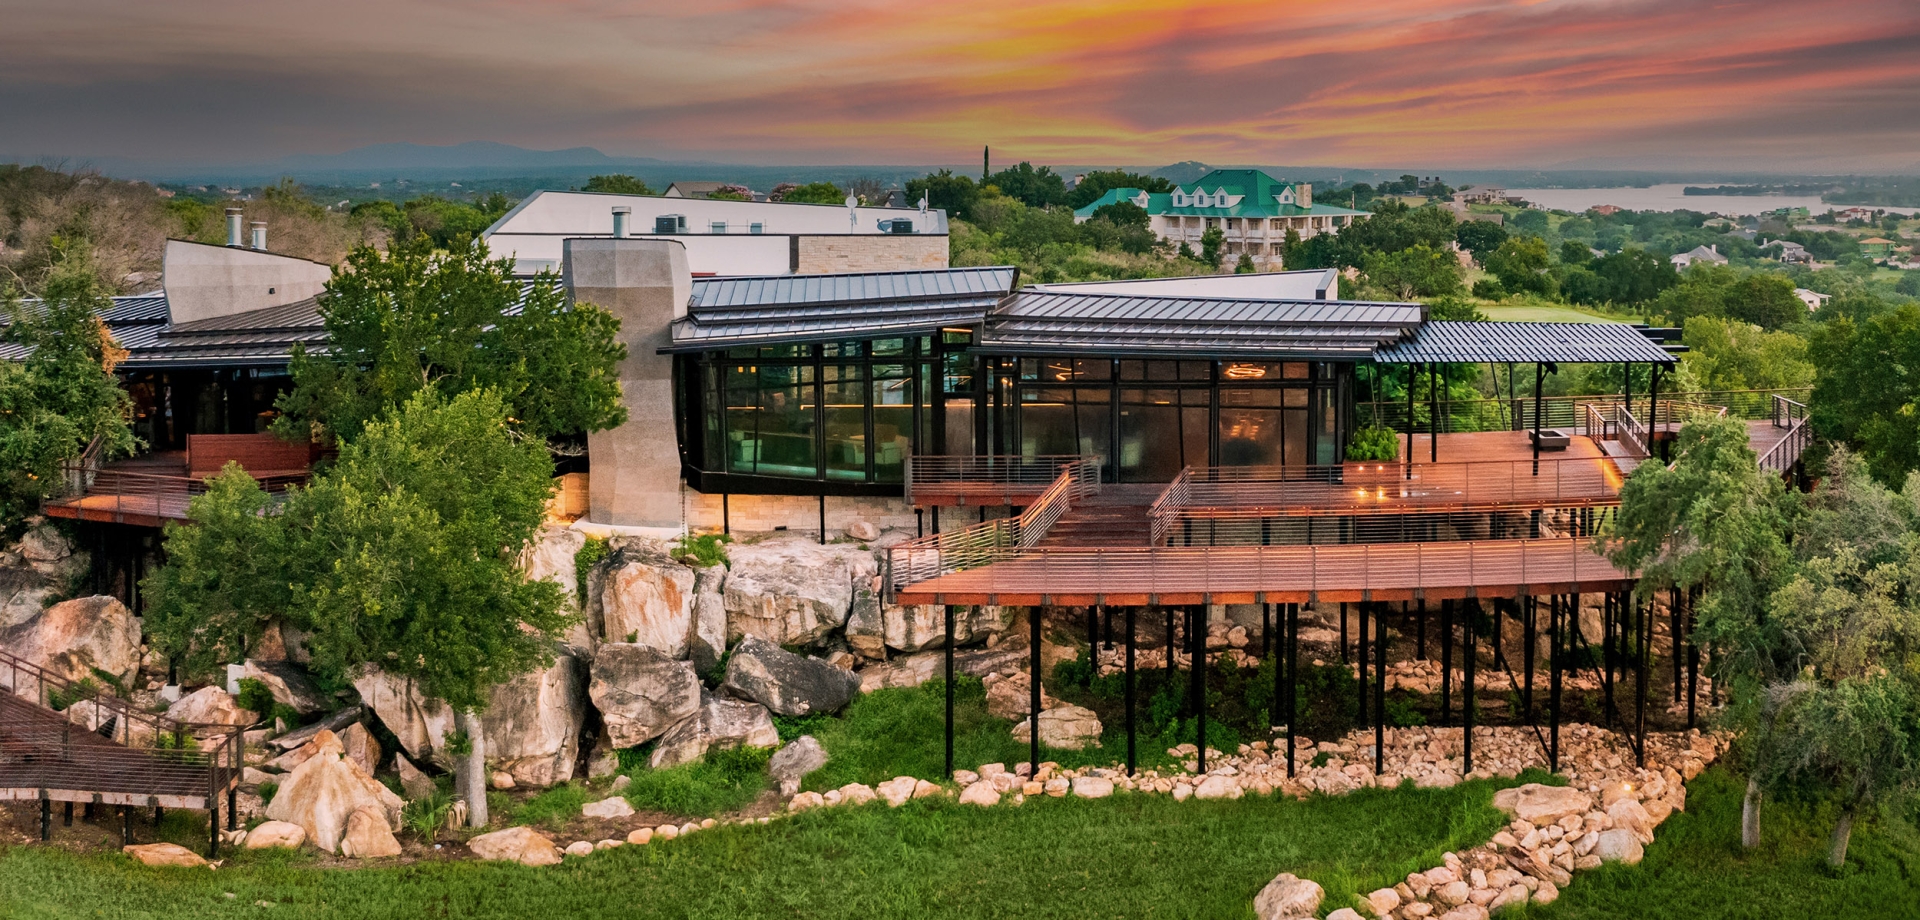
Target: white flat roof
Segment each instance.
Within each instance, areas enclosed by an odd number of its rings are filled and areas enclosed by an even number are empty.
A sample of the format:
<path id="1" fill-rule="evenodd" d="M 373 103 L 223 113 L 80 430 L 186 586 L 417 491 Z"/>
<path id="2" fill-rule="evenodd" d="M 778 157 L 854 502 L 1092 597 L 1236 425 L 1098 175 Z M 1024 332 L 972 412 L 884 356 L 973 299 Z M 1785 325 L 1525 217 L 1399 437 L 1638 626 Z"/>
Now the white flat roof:
<path id="1" fill-rule="evenodd" d="M 947 214 L 939 209 L 861 207 L 850 210 L 842 205 L 759 202 L 545 190 L 533 193 L 481 234 L 494 255 L 512 257 L 528 270 L 559 266 L 563 239 L 612 235 L 614 207 L 628 208 L 627 236 L 655 237 L 656 218 L 673 215 L 684 219 L 684 230 L 671 237 L 686 241 L 697 272 L 756 274 L 785 272 L 787 237 L 797 235 L 892 235 L 878 226 L 884 221 L 911 220 L 914 235 L 945 235 L 948 231 Z"/>
<path id="2" fill-rule="evenodd" d="M 1332 269 L 1313 270 L 1263 273 L 1209 275 L 1115 281 L 1031 285 L 1026 289 L 1055 292 L 1150 297 L 1268 300 L 1338 300 L 1338 273 Z"/>

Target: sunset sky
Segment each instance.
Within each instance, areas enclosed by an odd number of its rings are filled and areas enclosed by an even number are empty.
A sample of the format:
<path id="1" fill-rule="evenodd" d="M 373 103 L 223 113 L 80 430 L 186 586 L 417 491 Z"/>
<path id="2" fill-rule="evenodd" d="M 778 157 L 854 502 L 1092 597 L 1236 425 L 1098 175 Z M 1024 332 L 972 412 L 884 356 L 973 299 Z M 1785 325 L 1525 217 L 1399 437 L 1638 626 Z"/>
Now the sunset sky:
<path id="1" fill-rule="evenodd" d="M 1111 2 L 880 0 L 304 0 L 0 0 L 0 154 L 238 163 L 394 141 L 445 144 L 484 139 L 543 149 L 590 145 L 612 154 L 754 163 L 969 164 L 991 143 L 997 158 L 1083 164 L 1156 164 L 1182 160 L 1351 166 L 1697 168 L 1920 172 L 1920 4 L 1914 1 L 1686 0 Z"/>

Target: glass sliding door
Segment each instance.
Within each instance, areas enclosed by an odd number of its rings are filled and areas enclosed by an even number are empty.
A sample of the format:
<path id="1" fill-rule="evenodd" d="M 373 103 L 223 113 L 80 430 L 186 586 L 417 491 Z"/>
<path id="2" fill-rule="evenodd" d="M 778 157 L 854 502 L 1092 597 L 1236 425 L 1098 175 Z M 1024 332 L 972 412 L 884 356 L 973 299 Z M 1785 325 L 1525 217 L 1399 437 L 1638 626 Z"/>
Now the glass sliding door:
<path id="1" fill-rule="evenodd" d="M 813 368 L 807 365 L 773 365 L 733 364 L 727 368 L 727 401 L 726 406 L 729 470 L 736 473 L 811 478 L 818 476 L 817 454 L 814 448 L 815 416 Z"/>
<path id="2" fill-rule="evenodd" d="M 1120 394 L 1118 456 L 1115 465 L 1119 482 L 1168 482 L 1187 466 L 1202 467 L 1210 465 L 1209 446 L 1211 432 L 1209 391 L 1202 389 L 1121 389 Z"/>
<path id="3" fill-rule="evenodd" d="M 1281 412 L 1282 390 L 1263 388 L 1223 388 L 1219 391 L 1218 432 L 1218 466 L 1228 467 L 1280 466 L 1283 461 Z"/>
<path id="4" fill-rule="evenodd" d="M 822 366 L 822 384 L 825 475 L 830 479 L 864 481 L 867 475 L 869 438 L 867 432 L 867 385 L 864 366 L 856 364 L 828 364 Z"/>

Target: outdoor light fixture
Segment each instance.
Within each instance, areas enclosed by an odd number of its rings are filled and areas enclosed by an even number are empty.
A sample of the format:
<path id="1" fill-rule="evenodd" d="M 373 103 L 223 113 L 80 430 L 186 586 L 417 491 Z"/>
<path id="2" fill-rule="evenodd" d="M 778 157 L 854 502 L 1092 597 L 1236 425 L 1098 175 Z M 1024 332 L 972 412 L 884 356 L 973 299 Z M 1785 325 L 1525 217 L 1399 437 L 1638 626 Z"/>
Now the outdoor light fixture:
<path id="1" fill-rule="evenodd" d="M 1263 378 L 1266 374 L 1266 368 L 1257 365 L 1241 364 L 1231 364 L 1223 368 L 1222 375 L 1230 379 L 1256 379 Z"/>

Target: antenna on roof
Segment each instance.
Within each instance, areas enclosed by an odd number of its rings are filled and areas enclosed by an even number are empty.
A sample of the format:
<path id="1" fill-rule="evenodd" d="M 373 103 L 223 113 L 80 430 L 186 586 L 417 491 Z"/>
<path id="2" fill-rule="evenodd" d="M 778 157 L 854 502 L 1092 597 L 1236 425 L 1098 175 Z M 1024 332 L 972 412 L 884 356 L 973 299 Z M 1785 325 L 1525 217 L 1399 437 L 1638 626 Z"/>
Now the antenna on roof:
<path id="1" fill-rule="evenodd" d="M 918 203 L 918 209 L 923 219 L 927 216 L 929 205 L 927 194 L 924 191 L 922 196 Z"/>
<path id="2" fill-rule="evenodd" d="M 857 215 L 858 198 L 850 194 L 845 200 L 845 205 L 848 210 L 850 225 L 850 232 L 857 227 L 858 220 Z"/>

